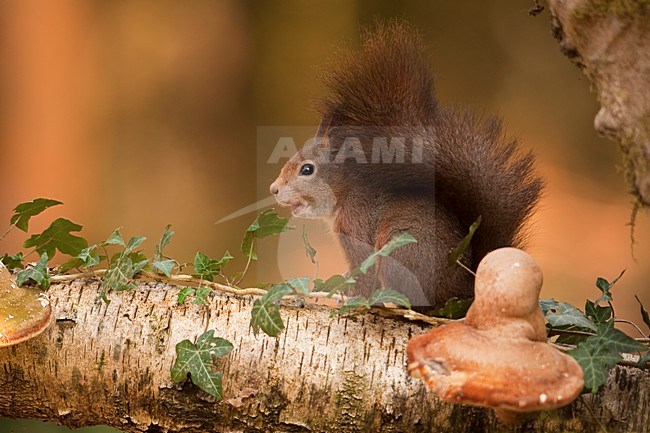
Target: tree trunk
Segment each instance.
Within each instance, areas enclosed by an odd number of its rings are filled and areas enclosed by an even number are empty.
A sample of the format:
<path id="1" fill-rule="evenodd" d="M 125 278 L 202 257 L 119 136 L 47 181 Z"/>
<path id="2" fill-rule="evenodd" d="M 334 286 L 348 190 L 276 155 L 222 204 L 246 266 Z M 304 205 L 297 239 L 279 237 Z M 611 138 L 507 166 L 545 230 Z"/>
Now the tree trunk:
<path id="1" fill-rule="evenodd" d="M 405 370 L 405 350 L 408 339 L 426 328 L 422 325 L 373 313 L 353 319 L 331 318 L 329 308 L 295 302 L 281 306 L 286 328 L 277 338 L 253 334 L 249 325 L 253 298 L 215 293 L 208 308 L 188 302 L 177 306 L 178 287 L 160 283 L 140 282 L 136 290 L 109 294 L 109 306 L 98 299 L 99 280 L 83 279 L 50 287 L 55 323 L 41 336 L 15 346 L 0 349 L 0 416 L 15 418 L 41 418 L 72 427 L 106 424 L 129 432 L 210 432 L 214 431 L 343 432 L 493 432 L 505 429 L 489 410 L 443 403 L 428 392 L 420 381 L 409 378 Z M 567 408 L 540 416 L 514 430 L 594 432 L 603 424 L 609 432 L 650 430 L 650 373 L 620 365 L 612 370 L 605 389 L 595 396 L 583 396 Z M 175 344 L 186 338 L 193 339 L 208 329 L 217 329 L 215 334 L 232 342 L 235 350 L 215 363 L 218 370 L 224 372 L 224 401 L 216 401 L 188 381 L 181 385 L 172 384 L 169 372 L 175 358 Z"/>
<path id="2" fill-rule="evenodd" d="M 621 148 L 627 180 L 638 204 L 646 207 L 650 205 L 650 4 L 646 1 L 624 0 L 609 1 L 596 0 L 549 0 L 554 33 L 559 41 L 562 51 L 585 73 L 598 95 L 601 107 L 595 119 L 595 127 L 598 132 L 618 143 Z"/>

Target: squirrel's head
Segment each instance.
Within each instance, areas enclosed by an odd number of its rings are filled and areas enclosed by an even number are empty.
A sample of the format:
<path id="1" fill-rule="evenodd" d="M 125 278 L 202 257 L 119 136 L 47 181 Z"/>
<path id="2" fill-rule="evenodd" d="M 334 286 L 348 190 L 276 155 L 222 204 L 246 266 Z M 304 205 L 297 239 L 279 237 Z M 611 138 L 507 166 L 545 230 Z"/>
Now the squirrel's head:
<path id="1" fill-rule="evenodd" d="M 316 140 L 302 149 L 291 157 L 283 167 L 277 179 L 271 184 L 270 189 L 276 200 L 282 206 L 291 207 L 293 216 L 311 218 L 329 217 L 333 214 L 337 201 L 335 192 L 332 188 L 332 177 L 337 169 L 334 164 L 329 164 L 329 154 L 326 138 L 316 138 Z"/>

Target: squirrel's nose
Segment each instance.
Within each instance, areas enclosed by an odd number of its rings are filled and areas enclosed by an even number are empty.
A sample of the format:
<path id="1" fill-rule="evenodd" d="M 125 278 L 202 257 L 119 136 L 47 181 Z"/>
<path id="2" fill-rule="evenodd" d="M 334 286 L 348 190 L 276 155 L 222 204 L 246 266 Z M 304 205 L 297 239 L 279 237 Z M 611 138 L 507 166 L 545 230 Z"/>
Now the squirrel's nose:
<path id="1" fill-rule="evenodd" d="M 272 183 L 270 187 L 270 191 L 273 195 L 277 195 L 279 191 L 279 189 L 275 182 L 273 183 Z"/>

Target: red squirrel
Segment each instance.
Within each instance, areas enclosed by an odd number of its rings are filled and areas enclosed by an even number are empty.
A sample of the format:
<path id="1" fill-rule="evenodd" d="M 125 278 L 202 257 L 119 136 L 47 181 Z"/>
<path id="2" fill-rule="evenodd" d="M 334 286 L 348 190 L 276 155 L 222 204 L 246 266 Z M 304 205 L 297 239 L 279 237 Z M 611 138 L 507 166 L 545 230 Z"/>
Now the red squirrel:
<path id="1" fill-rule="evenodd" d="M 361 49 L 355 53 L 341 54 L 327 69 L 325 81 L 329 91 L 320 104 L 321 123 L 312 142 L 304 147 L 285 164 L 270 190 L 280 205 L 291 207 L 294 216 L 327 219 L 345 253 L 350 269 L 358 267 L 362 261 L 396 235 L 407 230 L 418 242 L 398 248 L 357 281 L 357 293 L 367 295 L 380 286 L 391 288 L 404 293 L 414 306 L 440 306 L 451 297 L 470 298 L 473 292 L 473 276 L 457 266 L 447 266 L 447 255 L 465 236 L 471 224 L 480 216 L 482 221 L 463 260 L 473 270 L 489 251 L 506 246 L 523 247 L 525 242 L 524 224 L 536 206 L 543 188 L 543 181 L 535 171 L 533 154 L 520 152 L 516 139 L 506 137 L 497 118 L 476 115 L 467 110 L 440 106 L 434 93 L 433 79 L 420 36 L 406 23 L 379 24 L 363 34 Z"/>

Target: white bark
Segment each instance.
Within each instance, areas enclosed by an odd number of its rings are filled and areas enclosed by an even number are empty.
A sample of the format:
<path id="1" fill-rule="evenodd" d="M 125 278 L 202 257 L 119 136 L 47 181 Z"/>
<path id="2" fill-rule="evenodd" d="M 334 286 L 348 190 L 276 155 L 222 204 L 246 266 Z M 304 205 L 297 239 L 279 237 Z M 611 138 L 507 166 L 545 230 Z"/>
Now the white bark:
<path id="1" fill-rule="evenodd" d="M 219 431 L 353 432 L 498 431 L 503 428 L 488 410 L 450 405 L 434 398 L 419 381 L 409 378 L 405 370 L 405 348 L 409 337 L 422 331 L 425 326 L 373 313 L 352 320 L 330 317 L 329 308 L 295 303 L 281 308 L 287 329 L 277 338 L 253 334 L 249 326 L 252 298 L 217 293 L 207 308 L 192 304 L 176 305 L 178 287 L 157 283 L 140 283 L 137 290 L 110 294 L 109 306 L 98 300 L 99 282 L 90 278 L 52 286 L 49 291 L 54 309 L 55 323 L 41 336 L 16 346 L 0 349 L 0 416 L 16 418 L 42 418 L 73 427 L 106 424 L 129 432 L 142 431 L 198 432 Z M 542 428 L 546 431 L 593 431 L 598 425 L 591 412 L 611 431 L 646 431 L 650 421 L 650 375 L 635 369 L 617 366 L 604 392 L 529 423 L 528 427 Z M 215 364 L 224 374 L 224 401 L 216 401 L 188 382 L 179 387 L 171 382 L 170 369 L 175 357 L 175 344 L 185 338 L 192 339 L 209 329 L 216 329 L 216 335 L 230 340 L 236 349 Z"/>

